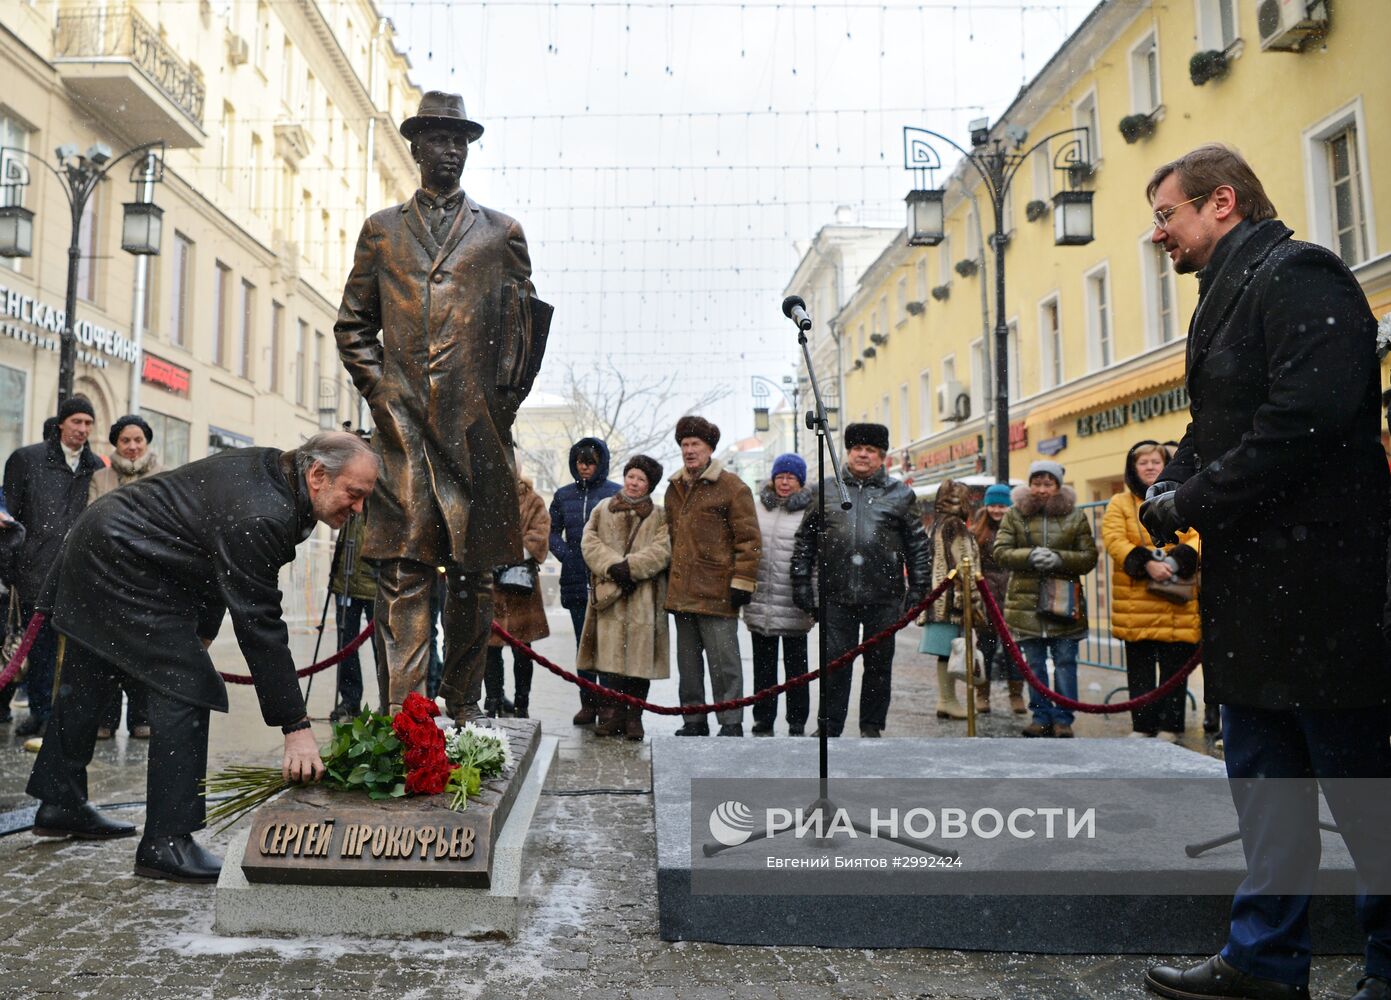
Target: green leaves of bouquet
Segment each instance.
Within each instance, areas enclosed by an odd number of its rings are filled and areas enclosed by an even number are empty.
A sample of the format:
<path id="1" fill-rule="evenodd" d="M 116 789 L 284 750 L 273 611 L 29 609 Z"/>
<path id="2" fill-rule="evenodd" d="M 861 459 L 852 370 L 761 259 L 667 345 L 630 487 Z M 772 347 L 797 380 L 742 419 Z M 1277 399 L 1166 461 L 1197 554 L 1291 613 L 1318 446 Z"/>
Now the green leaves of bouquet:
<path id="1" fill-rule="evenodd" d="M 326 769 L 325 781 L 338 788 L 353 791 L 365 791 L 373 800 L 403 797 L 406 793 L 405 776 L 406 770 L 401 751 L 402 743 L 393 730 L 392 718 L 364 709 L 359 715 L 350 720 L 333 723 L 332 740 L 324 755 Z"/>

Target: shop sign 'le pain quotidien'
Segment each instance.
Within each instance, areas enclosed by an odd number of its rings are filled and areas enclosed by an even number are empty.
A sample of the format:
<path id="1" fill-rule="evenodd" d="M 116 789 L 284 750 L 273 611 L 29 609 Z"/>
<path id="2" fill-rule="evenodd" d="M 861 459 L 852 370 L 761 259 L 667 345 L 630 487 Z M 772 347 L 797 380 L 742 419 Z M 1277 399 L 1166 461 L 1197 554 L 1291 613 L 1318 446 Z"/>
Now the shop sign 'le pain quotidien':
<path id="1" fill-rule="evenodd" d="M 1077 421 L 1077 437 L 1084 437 L 1124 427 L 1131 423 L 1141 423 L 1173 413 L 1187 411 L 1189 407 L 1189 396 L 1185 386 L 1180 385 L 1168 390 L 1139 398 L 1128 403 L 1115 406 L 1082 416 Z"/>

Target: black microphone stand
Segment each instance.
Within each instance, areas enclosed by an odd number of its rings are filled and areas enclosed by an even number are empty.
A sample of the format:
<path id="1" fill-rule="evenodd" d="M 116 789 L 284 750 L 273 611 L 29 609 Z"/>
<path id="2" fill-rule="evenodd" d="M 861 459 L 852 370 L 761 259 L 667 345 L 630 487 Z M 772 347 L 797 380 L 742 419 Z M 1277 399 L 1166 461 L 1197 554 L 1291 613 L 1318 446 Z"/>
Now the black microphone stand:
<path id="1" fill-rule="evenodd" d="M 829 454 L 841 511 L 849 511 L 853 505 L 842 475 L 841 465 L 830 430 L 829 419 L 811 355 L 807 334 L 812 322 L 805 312 L 805 304 L 800 297 L 792 296 L 783 302 L 783 312 L 797 324 L 798 337 L 813 395 L 814 409 L 807 412 L 805 418 L 806 427 L 815 432 L 818 442 L 818 520 L 815 533 L 817 549 L 817 612 L 819 665 L 822 672 L 818 694 L 819 778 L 818 797 L 806 812 L 832 821 L 838 809 L 829 797 L 828 766 L 829 727 L 825 669 L 828 663 L 828 635 L 826 623 L 827 538 L 825 462 Z M 856 831 L 870 837 L 889 840 L 905 846 L 954 861 L 958 854 L 914 838 L 896 836 L 879 838 L 879 833 L 867 825 L 851 819 L 850 824 Z M 702 848 L 705 857 L 712 857 L 728 849 L 726 845 L 707 843 Z M 738 847 L 766 838 L 766 830 L 755 832 Z M 818 838 L 815 842 L 818 847 L 833 848 L 836 844 L 829 838 Z M 853 670 L 853 664 L 841 669 Z"/>

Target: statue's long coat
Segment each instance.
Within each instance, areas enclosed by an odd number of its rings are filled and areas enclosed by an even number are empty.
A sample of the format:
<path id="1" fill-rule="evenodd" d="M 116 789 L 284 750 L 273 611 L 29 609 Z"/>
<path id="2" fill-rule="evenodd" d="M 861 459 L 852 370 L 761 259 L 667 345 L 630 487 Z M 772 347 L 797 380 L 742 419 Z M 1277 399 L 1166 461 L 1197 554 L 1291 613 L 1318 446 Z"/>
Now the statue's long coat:
<path id="1" fill-rule="evenodd" d="M 374 443 L 384 467 L 374 495 L 363 556 L 375 560 L 408 559 L 480 572 L 522 559 L 511 431 L 517 408 L 530 390 L 541 362 L 552 308 L 534 298 L 527 245 L 520 224 L 465 197 L 442 247 L 434 241 L 415 199 L 372 215 L 362 228 L 335 329 L 340 355 L 357 388 L 367 398 L 375 426 Z"/>

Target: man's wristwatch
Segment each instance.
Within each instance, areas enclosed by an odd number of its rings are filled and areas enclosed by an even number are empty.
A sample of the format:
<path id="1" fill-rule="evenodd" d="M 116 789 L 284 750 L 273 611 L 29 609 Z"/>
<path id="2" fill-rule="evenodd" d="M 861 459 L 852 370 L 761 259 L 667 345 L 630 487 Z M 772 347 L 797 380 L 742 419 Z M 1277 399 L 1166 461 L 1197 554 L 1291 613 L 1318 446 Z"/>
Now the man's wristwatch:
<path id="1" fill-rule="evenodd" d="M 304 730 L 310 729 L 312 724 L 309 718 L 306 717 L 297 722 L 287 725 L 281 727 L 283 735 L 287 735 Z"/>

